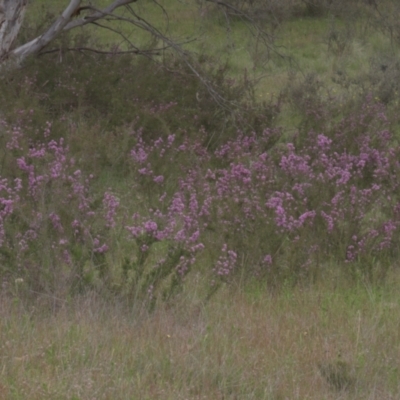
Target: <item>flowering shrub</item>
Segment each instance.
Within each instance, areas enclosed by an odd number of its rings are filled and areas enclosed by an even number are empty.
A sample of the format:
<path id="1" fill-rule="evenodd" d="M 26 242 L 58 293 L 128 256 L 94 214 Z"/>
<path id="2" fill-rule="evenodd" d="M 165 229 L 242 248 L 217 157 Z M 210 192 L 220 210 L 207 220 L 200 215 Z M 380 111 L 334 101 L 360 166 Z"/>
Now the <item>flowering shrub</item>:
<path id="1" fill-rule="evenodd" d="M 131 154 L 136 170 L 139 191 L 152 186 L 151 231 L 147 215 L 136 225 L 127 229 L 136 237 L 144 232 L 155 240 L 166 240 L 184 247 L 190 256 L 190 264 L 194 264 L 198 250 L 214 254 L 213 270 L 219 279 L 226 279 L 234 275 L 241 259 L 246 263 L 242 266 L 251 274 L 269 274 L 271 279 L 278 279 L 284 272 L 284 277 L 294 279 L 316 272 L 321 266 L 321 260 L 347 263 L 349 268 L 361 265 L 364 272 L 372 279 L 371 260 L 379 257 L 389 264 L 397 250 L 399 199 L 398 195 L 399 149 L 389 132 L 383 106 L 373 103 L 369 97 L 359 113 L 345 118 L 325 132 L 310 131 L 297 134 L 278 147 L 269 148 L 268 143 L 279 137 L 279 129 L 266 129 L 260 134 L 244 134 L 239 132 L 237 136 L 219 147 L 212 153 L 206 151 L 199 141 L 185 139 L 178 144 L 171 135 L 167 140 L 161 138 L 145 143 L 141 132 L 137 132 L 137 143 Z M 169 182 L 178 180 L 175 190 L 166 191 Z M 174 170 L 173 176 L 159 174 L 162 165 L 167 172 Z M 156 203 L 153 195 L 160 188 L 162 193 Z M 171 164 L 188 166 L 176 171 Z"/>
<path id="2" fill-rule="evenodd" d="M 250 276 L 265 277 L 269 282 L 294 281 L 314 274 L 332 261 L 347 266 L 350 271 L 358 270 L 372 280 L 379 268 L 384 271 L 398 256 L 400 203 L 399 194 L 399 148 L 389 129 L 384 107 L 368 98 L 361 110 L 320 131 L 300 131 L 284 140 L 280 128 L 267 128 L 260 132 L 241 132 L 213 149 L 207 149 L 202 130 L 196 135 L 180 132 L 147 136 L 145 130 L 132 128 L 130 132 L 129 174 L 124 177 L 126 193 L 110 188 L 100 190 L 96 175 L 84 170 L 70 152 L 67 142 L 59 133 L 53 135 L 53 123 L 47 122 L 41 132 L 30 128 L 29 121 L 34 113 L 21 111 L 19 123 L 12 125 L 1 121 L 4 154 L 0 180 L 0 252 L 3 279 L 23 277 L 36 291 L 63 286 L 68 288 L 98 285 L 113 290 L 147 297 L 153 304 L 159 298 L 167 298 L 173 294 L 193 268 L 208 274 L 213 288 L 234 278 L 239 270 Z M 154 113 L 163 113 L 175 104 L 154 107 Z"/>
<path id="3" fill-rule="evenodd" d="M 111 193 L 105 192 L 102 207 L 93 207 L 94 200 L 90 194 L 92 175 L 86 176 L 76 165 L 63 138 L 56 140 L 51 138 L 52 123 L 48 122 L 42 134 L 31 132 L 21 119 L 21 125 L 10 127 L 2 120 L 5 145 L 4 164 L 7 168 L 2 174 L 0 193 L 0 201 L 3 206 L 0 216 L 1 253 L 4 259 L 2 265 L 5 276 L 11 273 L 25 276 L 37 290 L 60 283 L 65 280 L 66 285 L 79 281 L 82 277 L 77 269 L 85 259 L 92 259 L 108 250 L 108 246 L 105 241 L 105 231 L 115 226 L 114 216 L 119 203 Z"/>

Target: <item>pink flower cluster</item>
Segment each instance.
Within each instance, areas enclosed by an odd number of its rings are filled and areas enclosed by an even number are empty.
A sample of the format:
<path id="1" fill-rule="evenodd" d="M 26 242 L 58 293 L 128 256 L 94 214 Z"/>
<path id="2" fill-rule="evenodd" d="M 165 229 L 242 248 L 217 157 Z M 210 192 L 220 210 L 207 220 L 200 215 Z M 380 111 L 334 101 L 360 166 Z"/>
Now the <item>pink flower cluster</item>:
<path id="1" fill-rule="evenodd" d="M 263 265 L 278 263 L 283 244 L 294 248 L 302 265 L 310 265 L 313 257 L 322 252 L 325 256 L 349 262 L 363 256 L 376 255 L 396 245 L 395 239 L 399 234 L 399 198 L 400 151 L 387 128 L 382 106 L 369 99 L 357 115 L 351 115 L 323 132 L 298 132 L 278 147 L 269 145 L 281 132 L 276 129 L 266 129 L 259 134 L 238 132 L 237 136 L 220 146 L 212 153 L 205 151 L 200 141 L 186 137 L 174 141 L 174 147 L 162 138 L 145 141 L 141 131 L 135 132 L 137 143 L 131 154 L 139 178 L 145 163 L 147 178 L 140 180 L 139 188 L 148 188 L 155 184 L 164 184 L 159 201 L 159 208 L 149 211 L 154 224 L 150 230 L 146 215 L 138 219 L 143 221 L 127 228 L 135 236 L 146 234 L 157 240 L 167 240 L 184 245 L 190 251 L 195 243 L 215 254 L 214 272 L 220 276 L 230 275 L 235 268 L 238 252 L 247 257 L 253 263 Z M 166 163 L 173 164 L 179 158 L 188 167 L 163 169 L 174 172 L 174 176 L 158 173 Z M 174 191 L 163 189 L 173 180 L 179 183 Z M 210 241 L 210 231 L 217 232 Z M 214 250 L 219 243 L 221 251 Z"/>
<path id="2" fill-rule="evenodd" d="M 385 256 L 388 262 L 398 256 L 400 235 L 400 148 L 390 132 L 383 106 L 368 99 L 360 111 L 318 130 L 306 130 L 284 135 L 282 129 L 266 129 L 260 132 L 240 132 L 212 150 L 207 147 L 203 129 L 195 135 L 182 131 L 157 137 L 146 134 L 144 129 L 133 129 L 129 138 L 134 144 L 130 150 L 129 193 L 116 194 L 111 188 L 95 195 L 91 188 L 95 177 L 86 171 L 71 155 L 65 139 L 53 135 L 51 122 L 46 123 L 41 134 L 27 135 L 24 123 L 9 127 L 4 121 L 0 121 L 6 137 L 8 172 L 0 178 L 0 246 L 12 252 L 17 268 L 28 264 L 24 258 L 34 258 L 36 264 L 40 266 L 45 253 L 56 264 L 84 265 L 87 259 L 105 268 L 105 254 L 125 246 L 135 254 L 128 257 L 138 270 L 145 270 L 148 262 L 154 263 L 150 277 L 164 277 L 171 271 L 181 279 L 201 260 L 209 266 L 217 279 L 225 280 L 233 276 L 241 263 L 250 271 L 276 271 L 282 265 L 300 273 L 322 258 L 351 264 L 362 260 Z M 164 106 L 152 106 L 150 112 L 155 113 L 173 107 L 172 103 Z M 32 112 L 20 114 L 29 120 Z M 156 288 L 155 281 L 149 281 L 149 286 Z"/>
<path id="3" fill-rule="evenodd" d="M 109 247 L 105 240 L 105 230 L 116 226 L 115 218 L 119 204 L 118 200 L 109 190 L 104 194 L 103 205 L 104 209 L 103 216 L 100 209 L 93 208 L 93 200 L 90 194 L 90 183 L 94 176 L 86 176 L 80 169 L 76 168 L 74 158 L 70 156 L 68 147 L 63 138 L 51 139 L 52 123 L 46 122 L 42 135 L 36 134 L 33 139 L 24 123 L 7 130 L 7 124 L 3 122 L 8 134 L 6 147 L 10 150 L 8 163 L 14 176 L 5 177 L 0 180 L 0 246 L 15 252 L 16 268 L 33 263 L 39 266 L 43 264 L 42 256 L 50 254 L 54 264 L 73 264 L 72 249 L 76 250 L 78 246 L 84 247 L 89 254 L 101 254 L 107 252 Z"/>

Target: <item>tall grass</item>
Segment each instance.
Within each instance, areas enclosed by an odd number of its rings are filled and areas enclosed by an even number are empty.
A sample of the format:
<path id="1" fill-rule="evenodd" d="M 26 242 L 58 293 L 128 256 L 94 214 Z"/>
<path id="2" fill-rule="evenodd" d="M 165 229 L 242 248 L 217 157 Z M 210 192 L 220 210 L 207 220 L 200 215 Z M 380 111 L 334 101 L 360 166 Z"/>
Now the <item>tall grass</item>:
<path id="1" fill-rule="evenodd" d="M 399 319 L 398 282 L 396 277 L 392 284 L 378 289 L 368 286 L 350 287 L 342 282 L 335 290 L 333 283 L 306 289 L 291 289 L 273 297 L 259 284 L 239 290 L 221 290 L 206 306 L 198 299 L 194 286 L 169 308 L 159 307 L 151 316 L 136 306 L 132 308 L 118 302 L 108 301 L 89 294 L 62 304 L 54 312 L 52 299 L 41 298 L 40 307 L 24 307 L 20 304 L 3 299 L 0 312 L 2 371 L 0 376 L 1 398 L 8 399 L 174 399 L 371 399 L 395 399 L 399 397 L 398 372 Z M 321 371 L 341 363 L 347 365 L 340 379 L 350 384 L 343 390 Z"/>

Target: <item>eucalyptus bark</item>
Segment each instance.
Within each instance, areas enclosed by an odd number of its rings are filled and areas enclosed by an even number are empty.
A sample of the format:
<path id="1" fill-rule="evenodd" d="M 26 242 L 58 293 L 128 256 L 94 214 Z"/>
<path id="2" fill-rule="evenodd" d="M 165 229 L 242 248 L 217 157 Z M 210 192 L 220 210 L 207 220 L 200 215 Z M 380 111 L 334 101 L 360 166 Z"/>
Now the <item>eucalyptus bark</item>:
<path id="1" fill-rule="evenodd" d="M 37 53 L 53 40 L 64 28 L 71 20 L 73 18 L 74 14 L 79 7 L 81 0 L 71 0 L 69 4 L 59 17 L 56 20 L 47 31 L 40 36 L 21 46 L 11 51 L 9 54 L 19 62 L 26 58 L 29 55 Z"/>
<path id="2" fill-rule="evenodd" d="M 25 12 L 28 0 L 0 0 L 0 62 L 10 59 L 19 62 L 29 55 L 36 53 L 53 40 L 62 30 L 71 19 L 74 13 L 79 7 L 81 0 L 72 0 L 64 11 L 44 34 L 25 44 L 14 49 L 12 47 L 18 35 L 23 22 Z"/>
<path id="3" fill-rule="evenodd" d="M 22 24 L 28 0 L 0 0 L 0 60 L 2 60 L 6 57 L 10 50 L 17 37 Z"/>

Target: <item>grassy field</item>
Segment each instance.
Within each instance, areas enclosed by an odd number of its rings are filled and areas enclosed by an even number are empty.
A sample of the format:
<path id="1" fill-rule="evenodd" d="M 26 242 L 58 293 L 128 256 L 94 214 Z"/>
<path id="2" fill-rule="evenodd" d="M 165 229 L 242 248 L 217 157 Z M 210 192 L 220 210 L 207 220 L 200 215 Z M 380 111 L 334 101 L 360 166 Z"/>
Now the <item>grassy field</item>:
<path id="1" fill-rule="evenodd" d="M 338 71 L 353 78 L 367 73 L 373 57 L 382 56 L 386 53 L 398 54 L 398 49 L 388 37 L 372 27 L 370 21 L 351 20 L 351 15 L 347 18 L 333 18 L 328 16 L 319 18 L 301 17 L 292 17 L 282 21 L 278 29 L 274 30 L 274 42 L 280 55 L 268 54 L 263 50 L 258 52 L 251 33 L 243 21 L 235 20 L 227 26 L 224 14 L 212 7 L 196 6 L 192 0 L 181 1 L 163 0 L 157 4 L 152 2 L 138 3 L 133 8 L 163 33 L 182 43 L 189 41 L 183 48 L 210 56 L 216 64 L 227 62 L 231 65 L 231 73 L 239 78 L 245 69 L 251 74 L 263 77 L 257 85 L 257 91 L 261 100 L 268 100 L 272 94 L 277 95 L 287 83 L 287 74 L 289 70 L 296 70 L 304 74 L 317 73 L 321 82 L 327 83 L 331 88 L 340 89 L 340 85 L 335 85 L 333 79 Z M 45 14 L 45 10 L 55 14 L 64 8 L 64 2 L 60 0 L 52 2 L 50 9 L 46 1 L 36 1 L 30 7 L 27 18 L 35 20 Z M 139 29 L 126 24 L 116 24 L 127 37 L 139 46 L 144 46 L 151 41 L 151 37 Z M 93 32 L 105 43 L 123 43 L 122 39 L 101 28 L 94 28 Z M 98 7 L 107 5 L 107 0 L 96 1 Z"/>
<path id="2" fill-rule="evenodd" d="M 332 284 L 284 291 L 278 295 L 272 295 L 260 285 L 223 290 L 207 305 L 196 299 L 196 292 L 187 292 L 171 306 L 158 308 L 151 316 L 137 306 L 130 309 L 125 305 L 108 302 L 90 295 L 54 306 L 52 299 L 41 298 L 42 306 L 31 307 L 7 300 L 2 301 L 0 327 L 2 368 L 0 378 L 1 399 L 255 399 L 396 399 L 400 396 L 399 375 L 400 306 L 398 277 L 382 288 L 363 286 L 334 289 Z"/>
<path id="3" fill-rule="evenodd" d="M 200 256 L 179 293 L 166 302 L 157 301 L 154 309 L 148 305 L 148 272 L 166 254 L 177 264 L 185 252 L 173 247 L 170 238 L 147 243 L 140 237 L 124 237 L 124 232 L 137 212 L 151 218 L 165 189 L 171 197 L 182 183 L 192 186 L 211 170 L 221 174 L 236 163 L 250 169 L 263 153 L 286 157 L 286 140 L 302 142 L 293 132 L 315 131 L 328 134 L 344 129 L 345 154 L 352 151 L 353 121 L 334 126 L 350 110 L 355 110 L 368 93 L 384 103 L 389 127 L 395 134 L 389 145 L 398 143 L 398 111 L 399 45 L 366 17 L 353 21 L 350 15 L 313 17 L 295 14 L 281 20 L 274 43 L 284 57 L 257 52 L 244 22 L 234 20 L 228 30 L 223 15 L 193 6 L 194 1 L 160 1 L 168 12 L 168 21 L 154 2 L 139 2 L 134 6 L 164 32 L 179 40 L 198 38 L 184 47 L 204 56 L 212 66 L 229 65 L 225 78 L 243 79 L 244 71 L 258 82 L 254 88 L 255 102 L 245 113 L 247 125 L 259 120 L 258 138 L 265 128 L 281 127 L 282 133 L 277 144 L 250 145 L 235 139 L 238 129 L 212 102 L 201 85 L 177 74 L 165 75 L 160 69 L 141 63 L 135 70 L 128 61 L 86 64 L 74 55 L 66 61 L 41 61 L 26 68 L 28 78 L 14 77 L 4 84 L 11 98 L 1 97 L 6 123 L 0 117 L 0 127 L 21 145 L 3 144 L 1 174 L 14 179 L 24 151 L 44 177 L 47 160 L 52 169 L 57 155 L 72 154 L 63 160 L 67 178 L 59 183 L 50 179 L 38 198 L 26 189 L 24 193 L 29 200 L 11 217 L 5 241 L 11 242 L 10 249 L 1 251 L 3 293 L 0 299 L 0 400 L 202 399 L 329 400 L 338 399 L 387 400 L 400 398 L 400 280 L 398 271 L 396 235 L 386 253 L 365 252 L 352 264 L 345 251 L 354 236 L 376 227 L 391 209 L 398 189 L 368 198 L 372 172 L 361 183 L 360 209 L 366 202 L 365 221 L 353 221 L 345 212 L 337 235 L 325 236 L 323 221 L 316 227 L 308 227 L 296 237 L 274 232 L 264 218 L 254 222 L 246 216 L 247 225 L 222 229 L 229 216 L 241 215 L 239 206 L 228 196 L 201 238 L 210 251 Z M 228 256 L 215 257 L 225 239 L 237 253 L 242 271 L 209 298 L 211 267 L 217 262 L 228 264 Z M 277 286 L 261 278 L 256 253 L 261 246 L 281 261 L 273 267 L 280 273 Z M 103 216 L 87 216 L 81 226 L 70 232 L 67 228 L 84 207 L 65 188 L 73 187 L 95 210 L 107 215 L 107 225 L 101 225 Z M 29 217 L 36 221 L 43 235 L 20 258 L 18 228 L 30 227 Z M 158 186 L 132 163 L 133 148 L 138 159 L 143 150 L 156 178 L 163 175 L 166 186 Z M 37 0 L 29 6 L 27 36 L 44 15 L 49 2 Z M 207 158 L 214 149 L 210 144 L 223 131 L 233 158 Z M 69 250 L 77 265 L 60 262 L 55 243 L 69 244 L 68 240 L 79 237 Z M 321 235 L 320 247 L 336 254 L 298 255 Z M 65 231 L 45 222 L 36 216 L 59 212 Z M 386 125 L 368 115 L 370 123 L 353 129 L 385 132 Z M 104 31 L 93 28 L 91 32 L 103 45 L 120 42 Z M 123 33 L 145 45 L 150 41 L 148 36 L 128 26 Z M 39 142 L 39 134 L 49 122 L 56 142 Z M 316 204 L 331 188 L 320 184 L 312 195 Z M 173 150 L 170 144 L 157 153 L 172 136 L 187 153 Z M 277 116 L 266 117 L 279 97 L 283 99 Z M 382 188 L 396 180 L 395 173 L 378 181 Z M 49 12 L 58 13 L 64 1 L 53 1 Z M 199 164 L 202 172 L 187 179 L 181 171 L 195 171 Z M 114 192 L 105 214 L 104 191 Z M 110 244 L 110 253 L 98 251 L 102 239 Z M 78 284 L 88 284 L 82 290 L 70 284 L 79 273 Z M 76 233 L 85 226 L 91 230 L 86 238 Z M 278 182 L 292 185 L 295 174 Z M 360 110 L 360 121 L 374 105 Z M 134 281 L 140 287 L 137 292 L 129 293 Z M 34 156 L 44 149 L 49 149 L 45 157 Z M 257 200 L 269 194 L 254 191 Z M 318 114 L 314 121 L 310 116 L 310 108 Z M 112 201 L 122 204 L 116 213 Z M 262 111 L 252 121 L 254 109 Z M 271 180 L 280 179 L 279 168 Z M 155 295 L 165 289 L 162 281 Z M 245 193 L 249 186 L 242 186 L 239 193 Z M 79 168 L 87 174 L 80 180 Z M 200 197 L 206 185 L 197 188 Z M 199 92 L 205 96 L 203 101 L 197 99 Z M 291 270 L 301 277 L 292 279 Z M 14 261 L 14 270 L 5 268 Z M 135 135 L 143 127 L 144 136 Z M 94 185 L 85 191 L 89 181 Z"/>

